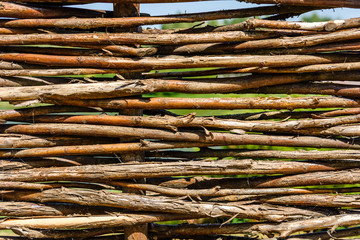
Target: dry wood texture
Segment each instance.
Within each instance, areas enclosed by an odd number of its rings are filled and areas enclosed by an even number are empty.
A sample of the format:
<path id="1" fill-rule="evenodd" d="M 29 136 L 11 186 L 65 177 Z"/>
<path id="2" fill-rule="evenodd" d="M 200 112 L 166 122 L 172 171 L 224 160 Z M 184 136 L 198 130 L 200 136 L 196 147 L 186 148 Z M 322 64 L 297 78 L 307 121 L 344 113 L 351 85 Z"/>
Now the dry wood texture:
<path id="1" fill-rule="evenodd" d="M 139 11 L 141 3 L 189 2 L 190 10 L 201 0 L 16 0 L 0 2 L 0 107 L 0 149 L 0 228 L 14 231 L 1 233 L 0 239 L 105 239 L 137 240 L 158 239 L 230 240 L 281 239 L 333 239 L 359 236 L 360 180 L 360 56 L 360 18 L 311 23 L 285 20 L 291 17 L 317 9 L 340 7 L 360 8 L 359 0 L 249 0 L 243 1 L 260 4 L 274 4 L 239 9 L 154 16 Z M 88 9 L 87 3 L 113 2 L 113 11 Z M 243 22 L 217 26 L 213 20 L 225 20 L 244 18 Z M 173 24 L 188 26 L 178 29 L 157 29 L 150 25 Z M 173 226 L 166 222 L 160 226 L 154 222 L 173 221 Z"/>

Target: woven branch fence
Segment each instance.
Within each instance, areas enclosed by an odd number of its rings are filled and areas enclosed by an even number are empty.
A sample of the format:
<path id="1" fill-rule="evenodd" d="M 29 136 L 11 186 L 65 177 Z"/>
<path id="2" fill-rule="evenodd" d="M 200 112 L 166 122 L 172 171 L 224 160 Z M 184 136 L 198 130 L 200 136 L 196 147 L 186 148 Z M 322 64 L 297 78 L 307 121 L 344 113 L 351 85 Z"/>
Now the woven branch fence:
<path id="1" fill-rule="evenodd" d="M 311 23 L 283 21 L 287 18 L 314 10 L 341 7 L 360 8 L 360 0 L 247 0 L 243 2 L 266 4 L 242 9 L 159 16 L 139 12 L 140 4 L 164 2 L 198 2 L 194 0 L 126 0 L 113 4 L 113 11 L 89 10 L 85 4 L 77 8 L 71 5 L 95 2 L 114 2 L 112 0 L 16 0 L 0 3 L 0 98 L 3 105 L 10 103 L 13 108 L 0 111 L 0 217 L 0 239 L 117 239 L 134 240 L 157 239 L 338 239 L 360 235 L 360 109 L 360 18 Z M 194 23 L 195 27 L 183 29 L 159 29 L 143 27 L 169 23 Z M 214 27 L 205 21 L 244 18 L 244 22 Z"/>

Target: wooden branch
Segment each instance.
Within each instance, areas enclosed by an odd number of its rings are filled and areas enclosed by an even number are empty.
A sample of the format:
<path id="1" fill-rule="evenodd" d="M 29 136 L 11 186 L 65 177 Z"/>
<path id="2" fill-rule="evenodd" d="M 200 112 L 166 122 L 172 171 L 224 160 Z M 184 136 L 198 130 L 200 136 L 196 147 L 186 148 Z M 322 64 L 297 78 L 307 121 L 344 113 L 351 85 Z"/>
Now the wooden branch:
<path id="1" fill-rule="evenodd" d="M 334 43 L 353 40 L 359 39 L 360 33 L 358 29 L 350 29 L 341 31 L 324 34 L 324 33 L 312 35 L 305 36 L 301 36 L 282 38 L 278 38 L 258 40 L 250 41 L 241 43 L 219 44 L 198 44 L 188 45 L 176 47 L 164 47 L 163 50 L 159 50 L 159 53 L 171 53 L 177 54 L 186 53 L 186 52 L 195 54 L 198 53 L 213 53 L 236 52 L 253 50 L 258 49 L 277 49 L 306 47 L 306 48 L 322 44 Z"/>
<path id="2" fill-rule="evenodd" d="M 262 195 L 259 197 L 263 198 L 264 196 L 263 202 L 278 204 L 284 204 L 276 197 L 268 199 L 263 195 L 286 195 L 291 194 L 293 195 L 298 194 L 302 196 L 308 194 L 307 196 L 311 199 L 312 194 L 321 193 L 338 193 L 343 191 L 350 192 L 354 192 L 359 191 L 359 188 L 351 189 L 343 189 L 345 188 L 337 189 L 319 189 L 280 188 L 256 189 L 221 189 L 220 186 L 208 189 L 181 189 L 165 187 L 149 184 L 143 184 L 124 182 L 110 182 L 111 185 L 131 188 L 148 191 L 159 193 L 163 195 L 172 196 L 177 196 L 197 198 L 207 197 L 239 195 L 251 196 L 252 195 Z M 293 203 L 287 205 L 294 205 Z M 295 196 L 292 197 L 296 198 Z"/>
<path id="3" fill-rule="evenodd" d="M 148 127 L 174 129 L 175 130 L 179 127 L 201 127 L 227 129 L 241 129 L 245 131 L 275 132 L 278 131 L 288 131 L 307 128 L 328 128 L 333 126 L 356 123 L 360 123 L 360 115 L 325 119 L 309 119 L 288 121 L 284 122 L 274 121 L 244 121 L 227 119 L 221 120 L 223 119 L 200 117 L 195 117 L 195 113 L 184 117 L 178 117 L 166 116 L 162 117 L 158 116 L 149 117 L 131 116 L 117 115 L 119 116 L 101 115 L 92 115 L 70 116 L 65 115 L 57 116 L 55 115 L 34 117 L 26 121 L 34 123 L 65 123 L 88 124 L 113 125 L 118 126 L 129 126 Z M 7 120 L 12 120 L 8 118 Z"/>
<path id="4" fill-rule="evenodd" d="M 269 159 L 267 158 L 290 159 L 298 159 L 317 160 L 321 161 L 332 160 L 339 160 L 360 159 L 360 154 L 358 151 L 346 150 L 317 151 L 291 150 L 293 151 L 261 150 L 215 150 L 206 148 L 202 148 L 197 152 L 171 151 L 163 151 L 147 152 L 146 156 L 150 157 L 161 158 L 165 158 L 170 157 L 170 158 L 193 159 L 206 158 L 210 157 L 223 158 L 229 157 L 244 158 L 262 158 Z"/>
<path id="5" fill-rule="evenodd" d="M 360 27 L 360 18 L 354 18 L 343 20 L 334 20 L 326 22 L 315 22 L 311 23 L 307 22 L 292 22 L 280 21 L 266 20 L 251 18 L 242 23 L 244 29 L 266 28 L 275 29 L 297 29 L 301 30 L 320 31 L 335 31 L 343 29 L 352 28 L 356 28 Z"/>
<path id="6" fill-rule="evenodd" d="M 98 154 L 103 155 L 113 155 L 114 153 L 133 152 L 137 152 L 149 150 L 166 149 L 178 148 L 199 147 L 212 146 L 216 144 L 212 143 L 186 142 L 150 142 L 144 141 L 141 143 L 129 143 L 107 144 L 101 144 L 100 142 L 95 145 L 90 145 L 84 146 L 78 145 L 73 141 L 71 146 L 63 146 L 54 148 L 49 148 L 41 147 L 41 145 L 37 144 L 38 148 L 29 149 L 16 151 L 1 151 L 0 156 L 4 158 L 23 157 L 43 157 L 54 156 L 87 155 L 94 155 Z M 30 146 L 36 145 L 34 143 Z M 103 143 L 105 141 L 101 140 Z"/>
<path id="7" fill-rule="evenodd" d="M 332 139 L 326 138 L 301 136 L 297 137 L 291 136 L 280 136 L 249 134 L 237 134 L 217 132 L 199 131 L 171 131 L 156 129 L 136 128 L 116 126 L 65 124 L 39 124 L 28 125 L 16 125 L 3 128 L 6 133 L 51 135 L 69 135 L 82 136 L 105 137 L 111 138 L 128 137 L 138 139 L 155 139 L 171 141 L 178 141 L 195 142 L 218 146 L 225 145 L 254 145 L 287 146 L 309 147 L 332 148 L 341 148 L 358 149 L 359 145 L 358 141 L 354 139 L 347 140 L 345 139 Z M 68 153 L 71 153 L 71 147 L 67 147 Z M 5 142 L 5 146 L 12 146 Z M 91 146 L 83 146 L 84 148 L 88 147 L 91 148 Z"/>
<path id="8" fill-rule="evenodd" d="M 54 96 L 46 96 L 41 101 L 45 103 L 53 103 L 59 105 L 69 105 L 85 107 L 98 107 L 110 109 L 191 109 L 284 109 L 293 110 L 299 108 L 360 108 L 359 99 L 352 99 L 332 97 L 307 97 L 285 98 L 269 98 L 265 97 L 249 98 L 196 98 L 152 98 L 130 99 L 116 99 L 88 100 L 55 98 Z"/>
<path id="9" fill-rule="evenodd" d="M 133 164 L 129 163 L 119 164 L 91 165 L 78 166 L 30 169 L 9 171 L 0 174 L 0 181 L 19 181 L 30 182 L 53 181 L 93 181 L 100 180 L 101 182 L 118 179 L 147 178 L 175 176 L 202 175 L 244 175 L 267 174 L 295 174 L 322 171 L 333 171 L 343 169 L 360 167 L 356 161 L 350 162 L 345 166 L 342 162 L 314 163 L 298 162 L 266 161 L 243 160 L 233 160 L 201 161 L 173 162 L 165 163 L 154 163 L 150 162 Z"/>
<path id="10" fill-rule="evenodd" d="M 304 194 L 302 195 L 292 195 L 286 196 L 268 197 L 270 198 L 265 197 L 260 200 L 260 202 L 267 203 L 283 205 L 300 206 L 311 206 L 330 207 L 334 207 L 339 208 L 343 207 L 350 208 L 357 208 L 360 206 L 359 197 L 358 195 L 343 195 L 337 194 L 333 195 L 327 194 Z"/>
<path id="11" fill-rule="evenodd" d="M 130 33 L 93 33 L 71 34 L 25 34 L 20 36 L 18 35 L 7 35 L 1 36 L 0 45 L 4 46 L 11 45 L 47 44 L 66 43 L 73 44 L 71 43 L 92 44 L 105 44 L 109 45 L 114 44 L 126 44 L 165 45 L 169 44 L 173 45 L 197 43 L 210 43 L 234 41 L 245 41 L 265 38 L 279 36 L 279 33 L 263 32 L 259 31 L 253 32 L 247 32 L 236 31 L 232 32 L 205 33 L 197 34 L 152 34 Z M 4 26 L 11 27 L 10 23 Z M 25 20 L 15 20 L 18 21 L 27 21 Z"/>
<path id="12" fill-rule="evenodd" d="M 302 1 L 296 0 L 237 0 L 240 1 L 245 1 L 250 3 L 265 4 L 277 4 L 306 6 L 321 7 L 341 7 L 356 8 L 360 8 L 360 3 L 356 0 L 347 0 L 343 1 L 335 0 L 325 0 L 315 1 L 317 2 L 310 0 L 300 0 Z"/>
<path id="13" fill-rule="evenodd" d="M 245 76 L 234 78 L 211 79 L 171 80 L 152 79 L 142 80 L 110 81 L 103 81 L 96 83 L 80 84 L 71 84 L 71 88 L 66 84 L 60 84 L 45 86 L 31 86 L 12 88 L 14 87 L 7 87 L 0 88 L 0 93 L 2 101 L 17 101 L 38 100 L 48 96 L 52 96 L 65 98 L 86 99 L 109 98 L 138 95 L 150 93 L 163 92 L 175 92 L 199 94 L 214 93 L 226 93 L 267 86 L 290 83 L 305 81 L 325 80 L 326 81 L 343 79 L 352 80 L 360 80 L 359 72 L 350 72 L 345 78 L 342 73 L 338 73 L 304 74 L 265 75 Z"/>
<path id="14" fill-rule="evenodd" d="M 0 76 L 52 76 L 73 75 L 88 75 L 101 74 L 116 73 L 120 73 L 124 72 L 122 70 L 114 69 L 102 69 L 80 68 L 64 68 L 58 69 L 54 68 L 52 69 L 37 69 L 15 70 L 1 70 L 0 68 Z"/>
<path id="15" fill-rule="evenodd" d="M 253 234 L 258 232 L 261 227 L 275 229 L 277 225 L 269 223 L 240 223 L 235 224 L 194 224 L 172 225 L 151 224 L 150 232 L 161 239 L 168 237 L 176 238 L 177 237 L 194 237 L 204 235 L 231 234 Z M 292 233 L 286 233 L 286 239 L 293 240 L 306 239 L 306 240 L 329 239 L 333 237 L 345 237 L 354 236 L 359 233 L 359 227 L 350 228 L 335 230 L 330 234 L 327 232 L 316 232 L 308 234 L 295 235 L 287 236 Z M 321 229 L 321 220 L 325 220 L 325 228 L 332 228 L 331 223 L 335 222 L 335 216 L 308 220 L 310 224 L 305 224 L 302 230 L 300 224 L 306 221 L 295 221 L 282 224 L 281 230 L 287 225 L 293 228 L 298 228 L 300 232 Z M 343 226 L 350 226 L 352 222 L 348 221 L 341 221 Z M 267 235 L 273 235 L 270 233 L 276 233 L 276 231 L 271 232 L 260 232 Z M 314 228 L 309 229 L 311 223 L 315 223 Z M 357 219 L 354 215 L 350 214 L 346 216 L 350 218 L 353 216 Z M 279 238 L 267 238 L 271 240 L 275 240 Z M 340 218 L 342 215 L 338 215 Z M 335 223 L 334 226 L 338 226 Z"/>
<path id="16" fill-rule="evenodd" d="M 291 220 L 309 218 L 322 217 L 329 214 L 333 214 L 337 211 L 310 210 L 279 206 L 266 204 L 262 205 L 251 204 L 247 205 L 241 205 L 234 203 L 221 204 L 208 202 L 202 203 L 197 203 L 170 198 L 162 197 L 155 197 L 131 194 L 91 190 L 84 190 L 63 188 L 61 189 L 54 189 L 46 190 L 40 193 L 28 194 L 17 193 L 11 196 L 7 194 L 3 197 L 7 199 L 27 199 L 31 201 L 52 202 L 65 202 L 91 206 L 104 206 L 131 209 L 137 211 L 151 211 L 190 215 L 198 216 L 219 217 L 231 217 L 235 215 L 240 218 L 263 219 L 279 222 L 286 220 Z M 65 228 L 71 228 L 71 221 L 62 222 L 60 226 L 52 226 L 50 227 L 56 229 Z M 41 225 L 30 225 L 36 228 L 51 228 L 43 224 Z M 79 228 L 83 228 L 87 226 L 76 226 Z M 6 226 L 1 222 L 0 227 Z M 95 224 L 92 228 L 97 227 Z"/>
<path id="17" fill-rule="evenodd" d="M 228 18 L 242 18 L 262 15 L 281 14 L 286 14 L 292 12 L 301 13 L 312 10 L 314 8 L 303 7 L 299 9 L 291 7 L 279 7 L 275 6 L 251 8 L 247 9 L 227 10 L 212 12 L 158 16 L 154 17 L 144 17 L 108 18 L 103 18 L 105 13 L 87 10 L 80 10 L 72 8 L 65 8 L 60 11 L 56 8 L 52 9 L 42 9 L 37 11 L 33 8 L 23 9 L 19 9 L 21 5 L 13 4 L 10 6 L 17 9 L 11 9 L 12 17 L 17 18 L 28 18 L 25 20 L 0 20 L 0 26 L 7 27 L 24 27 L 39 28 L 37 27 L 76 28 L 85 29 L 107 27 L 131 27 L 143 25 L 164 24 L 171 23 L 204 21 Z M 77 19 L 65 18 L 74 15 L 78 17 L 86 17 L 84 18 Z M 18 14 L 24 12 L 24 16 Z M 9 10 L 5 13 L 9 14 Z M 48 19 L 50 18 L 58 18 L 56 19 Z M 49 18 L 47 19 L 40 19 L 42 18 Z"/>
<path id="18" fill-rule="evenodd" d="M 178 56 L 170 56 L 159 58 L 155 58 L 147 57 L 139 59 L 135 59 L 115 57 L 74 56 L 60 56 L 36 54 L 34 54 L 1 53 L 0 60 L 22 62 L 42 65 L 53 66 L 92 68 L 113 68 L 138 70 L 143 69 L 161 69 L 184 68 L 215 67 L 257 67 L 260 65 L 264 67 L 286 67 L 334 63 L 342 62 L 346 61 L 350 62 L 359 61 L 359 58 L 355 56 L 339 55 L 333 55 L 329 54 L 323 55 L 295 55 L 273 56 L 254 56 L 232 55 L 210 56 L 194 56 L 190 57 Z"/>
<path id="19" fill-rule="evenodd" d="M 73 204 L 51 203 L 44 204 L 27 202 L 18 202 L 0 202 L 0 212 L 3 216 L 12 217 L 21 217 L 58 216 L 68 216 L 72 215 L 83 216 L 95 215 L 111 213 L 118 214 L 119 212 L 116 208 L 98 207 L 92 207 L 82 206 L 80 209 L 78 205 Z"/>
<path id="20" fill-rule="evenodd" d="M 17 134 L 0 134 L 0 148 L 21 148 L 44 147 L 61 146 L 65 146 L 77 144 L 77 145 L 92 144 L 110 142 L 114 142 L 114 139 L 110 140 L 111 139 L 94 139 L 75 137 L 39 137 Z"/>
<path id="21" fill-rule="evenodd" d="M 0 34 L 31 34 L 38 33 L 42 33 L 44 32 L 35 29 L 23 28 L 5 28 L 1 27 L 0 30 Z"/>
<path id="22" fill-rule="evenodd" d="M 36 7 L 28 5 L 24 5 L 3 1 L 1 2 L 0 17 L 13 18 L 54 18 L 79 17 L 104 17 L 106 13 L 105 11 L 92 10 L 75 8 L 65 7 L 48 7 L 50 6 L 44 7 L 45 6 L 40 7 Z"/>
<path id="23" fill-rule="evenodd" d="M 106 215 L 93 216 L 79 217 L 59 217 L 28 219 L 9 219 L 1 223 L 0 227 L 8 229 L 15 228 L 24 228 L 47 229 L 67 229 L 90 228 L 117 227 L 122 226 L 127 226 L 142 223 L 176 220 L 186 219 L 190 217 L 188 215 L 160 214 L 153 213 L 141 214 L 121 214 L 119 213 L 114 216 Z M 200 215 L 196 214 L 191 217 L 196 217 Z"/>
<path id="24" fill-rule="evenodd" d="M 358 86 L 350 84 L 346 85 L 346 84 L 322 83 L 308 83 L 304 84 L 300 83 L 301 84 L 290 84 L 282 85 L 267 87 L 263 87 L 256 89 L 248 89 L 245 93 L 255 93 L 278 94 L 307 94 L 328 95 L 348 97 L 358 97 L 360 93 L 360 89 Z M 244 93 L 246 91 L 241 91 Z"/>
<path id="25" fill-rule="evenodd" d="M 148 182 L 152 184 L 157 184 L 164 187 L 183 188 L 187 187 L 195 189 L 204 188 L 212 188 L 220 185 L 223 188 L 276 188 L 287 187 L 310 186 L 317 186 L 341 184 L 355 184 L 360 182 L 359 169 L 353 169 L 351 170 L 344 170 L 331 172 L 319 172 L 300 174 L 289 176 L 274 176 L 246 178 L 213 178 L 199 177 L 183 179 L 152 179 Z"/>

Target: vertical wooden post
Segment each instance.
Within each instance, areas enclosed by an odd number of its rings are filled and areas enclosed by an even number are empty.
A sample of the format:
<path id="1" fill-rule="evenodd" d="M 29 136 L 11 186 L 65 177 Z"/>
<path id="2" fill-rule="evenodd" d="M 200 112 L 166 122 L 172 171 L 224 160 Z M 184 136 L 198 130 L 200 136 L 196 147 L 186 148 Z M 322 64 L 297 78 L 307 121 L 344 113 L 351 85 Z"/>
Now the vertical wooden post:
<path id="1" fill-rule="evenodd" d="M 139 8 L 141 4 L 127 3 L 114 3 L 114 17 L 127 17 L 140 16 Z M 148 224 L 142 224 L 140 225 L 132 226 L 128 226 L 124 228 L 125 240 L 148 240 Z M 138 162 L 144 161 L 144 153 L 130 153 L 126 154 L 121 154 L 120 156 L 122 161 L 126 162 L 133 161 L 140 161 Z M 134 109 L 135 110 L 128 109 L 130 110 L 123 110 L 120 114 L 129 115 L 142 115 L 142 110 Z M 133 78 L 137 79 L 141 78 L 141 73 L 128 73 L 123 75 L 123 77 L 128 78 Z M 137 28 L 122 28 L 120 29 L 116 29 L 117 32 L 137 32 Z M 128 189 L 123 189 L 124 192 L 130 192 L 136 194 L 144 194 L 139 191 L 135 191 Z M 141 182 L 145 182 L 145 178 L 144 180 Z"/>

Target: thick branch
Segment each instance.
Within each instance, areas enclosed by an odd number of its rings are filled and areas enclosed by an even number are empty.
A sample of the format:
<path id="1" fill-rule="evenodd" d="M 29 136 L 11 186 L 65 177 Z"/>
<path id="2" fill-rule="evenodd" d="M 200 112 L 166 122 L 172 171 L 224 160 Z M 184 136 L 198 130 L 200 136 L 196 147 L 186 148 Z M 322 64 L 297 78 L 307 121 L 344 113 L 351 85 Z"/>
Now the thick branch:
<path id="1" fill-rule="evenodd" d="M 52 201 L 61 202 L 76 203 L 81 205 L 96 206 L 105 206 L 131 209 L 137 211 L 149 211 L 164 212 L 180 214 L 193 214 L 196 216 L 223 217 L 231 217 L 235 215 L 240 218 L 263 219 L 280 222 L 279 221 L 300 219 L 307 218 L 322 217 L 332 213 L 329 211 L 318 211 L 301 209 L 289 207 L 284 207 L 273 205 L 241 205 L 234 203 L 230 204 L 208 203 L 195 203 L 172 198 L 144 196 L 131 194 L 91 190 L 82 190 L 61 188 L 63 189 L 56 189 L 46 190 L 40 193 L 28 194 L 17 194 L 17 196 L 4 195 L 4 198 L 17 199 L 17 198 L 31 200 L 31 201 L 54 202 Z M 52 228 L 65 228 L 65 225 Z M 41 228 L 50 228 L 42 225 Z M 2 222 L 0 227 L 4 226 Z M 71 226 L 67 225 L 68 229 Z"/>
<path id="2" fill-rule="evenodd" d="M 246 160 L 241 160 L 196 161 L 180 162 L 158 163 L 150 163 L 152 162 L 132 164 L 131 163 L 117 164 L 91 165 L 64 167 L 43 168 L 8 171 L 0 174 L 0 181 L 22 181 L 26 182 L 57 181 L 97 181 L 95 180 L 105 181 L 119 179 L 125 179 L 151 177 L 185 176 L 192 175 L 243 175 L 266 174 L 295 174 L 322 171 L 332 171 L 341 169 L 354 168 L 359 167 L 359 162 L 349 162 L 345 167 L 342 162 L 326 163 L 318 163 L 271 161 L 262 161 Z"/>

